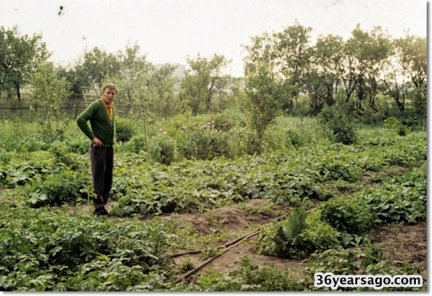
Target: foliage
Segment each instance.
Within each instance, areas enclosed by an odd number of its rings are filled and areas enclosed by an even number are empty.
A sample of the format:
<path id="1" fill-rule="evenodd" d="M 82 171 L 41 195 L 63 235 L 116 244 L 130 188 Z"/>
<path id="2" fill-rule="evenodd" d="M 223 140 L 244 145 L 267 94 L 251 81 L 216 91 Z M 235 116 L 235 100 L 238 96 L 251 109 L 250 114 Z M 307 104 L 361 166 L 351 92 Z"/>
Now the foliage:
<path id="1" fill-rule="evenodd" d="M 326 107 L 320 112 L 318 116 L 318 120 L 323 127 L 329 128 L 332 132 L 334 136 L 337 143 L 350 144 L 354 144 L 357 140 L 357 136 L 355 131 L 344 109 L 340 108 L 335 105 L 331 107 Z"/>
<path id="2" fill-rule="evenodd" d="M 373 227 L 376 219 L 373 213 L 368 205 L 363 202 L 360 198 L 356 199 L 351 199 L 347 197 L 340 197 L 338 198 L 333 198 L 324 204 L 321 209 L 321 219 L 329 224 L 341 232 L 346 232 L 350 234 L 364 234 Z"/>
<path id="3" fill-rule="evenodd" d="M 239 262 L 241 266 L 239 270 L 224 272 L 220 272 L 208 271 L 199 277 L 197 282 L 199 290 L 207 292 L 218 291 L 244 291 L 242 292 L 250 291 L 300 291 L 299 286 L 292 277 L 289 272 L 280 272 L 276 270 L 270 265 L 266 265 L 261 269 L 251 263 L 248 257 L 241 257 Z"/>
<path id="4" fill-rule="evenodd" d="M 44 139 L 49 143 L 62 138 L 64 129 L 67 124 L 67 121 L 61 121 L 62 116 L 64 116 L 61 111 L 61 105 L 70 95 L 68 82 L 64 78 L 60 79 L 56 75 L 53 64 L 49 63 L 45 63 L 38 66 L 35 72 L 30 78 L 30 82 L 33 86 L 32 95 L 38 105 L 40 104 L 41 109 L 38 113 L 40 120 L 40 124 L 42 128 L 42 134 Z"/>
<path id="5" fill-rule="evenodd" d="M 157 140 L 152 142 L 152 146 L 150 147 L 151 151 L 150 152 L 152 159 L 162 164 L 169 165 L 176 160 L 177 149 L 176 144 L 171 138 L 167 137 L 159 137 Z"/>
<path id="6" fill-rule="evenodd" d="M 427 196 L 427 181 L 426 166 L 424 163 L 421 167 L 405 174 L 391 182 L 372 191 L 365 192 L 364 199 L 368 204 L 370 208 L 377 216 L 381 223 L 390 223 L 394 222 L 413 223 L 426 218 Z"/>
<path id="7" fill-rule="evenodd" d="M 42 179 L 41 177 L 35 177 L 29 190 L 28 189 L 29 197 L 29 203 L 31 207 L 52 206 L 58 206 L 66 203 L 73 204 L 81 197 L 86 198 L 88 196 L 81 196 L 80 192 L 82 191 L 91 180 L 73 171 L 67 170 L 66 171 L 57 173 L 51 174 Z"/>
<path id="8" fill-rule="evenodd" d="M 132 122 L 128 120 L 120 118 L 116 118 L 116 140 L 119 142 L 127 142 L 131 140 L 132 138 L 136 133 L 136 128 Z"/>
<path id="9" fill-rule="evenodd" d="M 175 155 L 170 164 L 156 161 L 163 151 L 181 151 L 174 146 L 185 140 L 186 135 L 198 130 L 209 135 L 223 135 L 236 149 L 225 151 L 247 151 L 239 139 L 247 139 L 249 131 L 242 129 L 243 117 L 233 114 L 198 118 L 180 116 L 159 130 L 144 142 L 144 136 L 138 131 L 129 142 L 119 143 L 116 149 L 115 174 L 111 199 L 115 201 L 108 217 L 92 218 L 88 197 L 92 194 L 87 142 L 77 137 L 76 126 L 64 129 L 64 139 L 48 143 L 39 135 L 36 124 L 6 123 L 0 133 L 2 140 L 0 154 L 0 198 L 3 206 L 0 210 L 0 286 L 2 290 L 23 291 L 226 291 L 231 289 L 248 291 L 279 290 L 315 290 L 310 272 L 321 270 L 332 272 L 367 272 L 371 274 L 407 274 L 420 272 L 415 265 L 384 261 L 379 247 L 367 243 L 366 233 L 370 229 L 384 223 L 411 224 L 426 220 L 427 198 L 426 133 L 415 130 L 403 137 L 388 132 L 382 127 L 363 126 L 358 131 L 358 142 L 352 145 L 332 143 L 320 136 L 318 124 L 306 117 L 300 125 L 300 119 L 278 118 L 265 139 L 283 143 L 288 129 L 306 140 L 295 148 L 272 143 L 273 147 L 261 155 L 233 154 L 231 158 L 215 157 L 210 160 L 187 160 Z M 261 233 L 254 249 L 262 254 L 308 260 L 311 268 L 303 281 L 294 280 L 291 275 L 270 266 L 259 268 L 245 261 L 239 271 L 202 273 L 195 283 L 172 283 L 180 269 L 192 268 L 190 264 L 177 266 L 166 256 L 166 250 L 193 249 L 190 236 L 201 237 L 199 233 L 185 230 L 185 225 L 167 225 L 166 220 L 154 217 L 161 214 L 205 212 L 214 208 L 248 203 L 249 199 L 268 199 L 267 206 L 253 211 L 272 218 L 289 208 L 289 214 L 261 227 Z M 205 237 L 202 248 L 208 248 L 207 256 L 216 250 L 214 244 L 227 238 L 224 232 Z M 33 144 L 44 149 L 31 148 Z"/>
<path id="10" fill-rule="evenodd" d="M 328 224 L 323 222 L 319 216 L 319 211 L 312 211 L 306 216 L 302 209 L 294 211 L 286 220 L 279 223 L 274 223 L 265 229 L 261 235 L 257 244 L 257 252 L 260 254 L 282 257 L 302 259 L 307 257 L 317 251 L 322 251 L 340 247 L 339 237 L 339 233 Z"/>
<path id="11" fill-rule="evenodd" d="M 222 71 L 230 62 L 222 55 L 214 55 L 209 59 L 199 55 L 195 58 L 187 58 L 189 69 L 186 70 L 181 89 L 180 97 L 182 101 L 186 102 L 187 106 L 191 111 L 194 116 L 203 112 L 208 113 L 221 110 L 215 110 L 215 101 L 224 97 L 225 89 L 229 82 L 227 75 L 223 75 Z"/>
<path id="12" fill-rule="evenodd" d="M 92 217 L 84 216 L 74 218 L 64 211 L 45 208 L 47 209 L 27 209 L 1 210 L 3 218 L 0 222 L 0 250 L 2 254 L 0 261 L 0 290 L 11 291 L 120 291 L 139 289 L 143 289 L 142 284 L 150 277 L 154 277 L 154 271 L 169 263 L 169 258 L 164 253 L 167 246 L 167 235 L 159 223 L 148 223 L 144 225 L 138 225 L 132 221 L 124 221 L 120 223 L 111 222 L 107 220 L 96 220 Z M 158 285 L 154 282 L 153 289 Z"/>
<path id="13" fill-rule="evenodd" d="M 249 100 L 248 109 L 249 119 L 252 129 L 256 132 L 258 139 L 260 151 L 261 153 L 262 147 L 261 148 L 263 137 L 265 132 L 276 117 L 280 98 L 278 98 L 278 87 L 272 76 L 271 70 L 265 65 L 258 65 L 256 72 L 249 72 L 247 79 L 246 88 Z"/>
<path id="14" fill-rule="evenodd" d="M 21 88 L 28 82 L 27 80 L 41 62 L 45 62 L 49 56 L 46 45 L 42 40 L 42 36 L 36 34 L 32 36 L 25 35 L 21 35 L 17 27 L 10 29 L 0 27 L 0 96 L 3 92 L 10 93 L 15 91 L 18 100 L 21 100 Z"/>
<path id="15" fill-rule="evenodd" d="M 388 118 L 384 120 L 384 125 L 383 123 L 384 128 L 395 131 L 398 135 L 403 136 L 405 136 L 407 132 L 407 130 L 405 126 L 400 122 L 398 118 L 394 117 L 388 117 Z"/>

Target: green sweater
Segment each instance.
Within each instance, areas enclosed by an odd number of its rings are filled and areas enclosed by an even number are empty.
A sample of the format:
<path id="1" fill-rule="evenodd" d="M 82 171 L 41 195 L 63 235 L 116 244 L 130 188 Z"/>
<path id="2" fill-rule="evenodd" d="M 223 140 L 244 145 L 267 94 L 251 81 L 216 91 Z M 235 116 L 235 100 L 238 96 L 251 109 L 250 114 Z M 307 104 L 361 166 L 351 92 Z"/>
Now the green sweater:
<path id="1" fill-rule="evenodd" d="M 114 106 L 113 109 L 113 120 L 111 121 L 107 112 L 100 98 L 99 100 L 93 102 L 78 116 L 76 121 L 79 127 L 86 136 L 91 140 L 96 137 L 102 141 L 105 147 L 112 147 L 115 141 L 115 123 Z M 86 121 L 90 121 L 91 129 L 89 127 Z"/>

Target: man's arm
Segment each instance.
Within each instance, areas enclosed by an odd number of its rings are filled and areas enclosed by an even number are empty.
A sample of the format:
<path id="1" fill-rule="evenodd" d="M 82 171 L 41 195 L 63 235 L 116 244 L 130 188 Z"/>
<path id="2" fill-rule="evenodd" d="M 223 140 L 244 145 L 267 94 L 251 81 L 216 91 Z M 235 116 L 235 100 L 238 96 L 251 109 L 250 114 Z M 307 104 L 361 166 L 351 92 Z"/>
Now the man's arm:
<path id="1" fill-rule="evenodd" d="M 87 122 L 90 120 L 94 112 L 94 108 L 93 104 L 92 104 L 78 116 L 76 120 L 77 124 L 83 133 L 91 140 L 93 140 L 95 137 L 93 133 L 89 127 Z"/>

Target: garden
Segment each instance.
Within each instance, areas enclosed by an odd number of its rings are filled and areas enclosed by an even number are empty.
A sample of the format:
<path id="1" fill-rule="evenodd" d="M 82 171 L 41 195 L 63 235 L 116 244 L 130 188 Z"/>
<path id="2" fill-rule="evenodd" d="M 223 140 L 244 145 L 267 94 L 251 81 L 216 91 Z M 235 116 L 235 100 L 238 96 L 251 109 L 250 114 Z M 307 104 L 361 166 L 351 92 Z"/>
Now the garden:
<path id="1" fill-rule="evenodd" d="M 114 180 L 108 217 L 93 217 L 92 212 L 92 192 L 87 141 L 72 120 L 54 142 L 47 141 L 39 125 L 32 123 L 4 121 L 1 133 L 0 174 L 1 229 L 0 234 L 0 289 L 9 291 L 324 291 L 314 286 L 314 273 L 352 274 L 419 275 L 423 276 L 423 287 L 408 290 L 426 290 L 426 253 L 427 169 L 426 132 L 419 129 L 405 129 L 402 134 L 397 119 L 391 118 L 381 126 L 356 124 L 356 144 L 347 145 L 337 142 L 315 117 L 277 117 L 263 138 L 264 153 L 258 151 L 257 143 L 245 127 L 241 113 L 226 112 L 221 114 L 192 117 L 183 114 L 154 125 L 151 138 L 145 137 L 134 121 L 119 119 L 115 159 Z M 383 288 L 383 290 L 407 290 L 407 288 Z M 353 290 L 374 290 L 368 287 Z"/>

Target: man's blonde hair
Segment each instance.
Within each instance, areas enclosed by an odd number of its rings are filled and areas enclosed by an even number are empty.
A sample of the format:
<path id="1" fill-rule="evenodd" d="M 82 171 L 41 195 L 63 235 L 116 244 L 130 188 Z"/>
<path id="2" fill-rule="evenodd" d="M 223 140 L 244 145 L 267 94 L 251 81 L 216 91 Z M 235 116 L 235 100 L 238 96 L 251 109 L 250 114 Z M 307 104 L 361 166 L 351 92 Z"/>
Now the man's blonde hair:
<path id="1" fill-rule="evenodd" d="M 106 89 L 115 90 L 116 94 L 118 93 L 118 89 L 116 85 L 112 83 L 106 83 L 102 88 L 102 94 L 104 93 Z"/>

